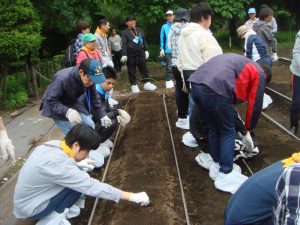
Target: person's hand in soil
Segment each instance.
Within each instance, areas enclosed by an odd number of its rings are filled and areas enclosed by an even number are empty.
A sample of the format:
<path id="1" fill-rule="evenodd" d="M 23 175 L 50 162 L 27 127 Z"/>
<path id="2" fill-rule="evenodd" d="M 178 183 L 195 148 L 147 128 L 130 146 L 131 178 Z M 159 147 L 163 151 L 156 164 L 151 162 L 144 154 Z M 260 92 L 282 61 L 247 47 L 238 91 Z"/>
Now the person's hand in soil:
<path id="1" fill-rule="evenodd" d="M 123 191 L 121 195 L 121 199 L 130 201 L 141 205 L 142 206 L 147 206 L 151 203 L 150 202 L 148 195 L 147 196 L 146 192 L 142 192 L 136 193 L 125 192 Z"/>
<path id="2" fill-rule="evenodd" d="M 118 122 L 123 126 L 125 126 L 130 122 L 131 118 L 129 114 L 125 111 L 120 109 L 118 109 L 119 115 L 118 117 L 117 115 Z"/>

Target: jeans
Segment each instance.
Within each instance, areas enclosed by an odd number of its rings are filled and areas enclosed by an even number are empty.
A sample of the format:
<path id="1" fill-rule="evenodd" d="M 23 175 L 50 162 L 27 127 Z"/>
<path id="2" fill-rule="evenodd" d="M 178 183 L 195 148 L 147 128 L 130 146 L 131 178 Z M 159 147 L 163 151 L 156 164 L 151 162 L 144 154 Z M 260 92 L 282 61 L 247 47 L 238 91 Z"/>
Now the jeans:
<path id="1" fill-rule="evenodd" d="M 274 225 L 273 220 L 272 218 L 269 218 L 264 221 L 262 221 L 259 223 L 252 224 L 254 223 L 248 224 L 242 224 L 238 223 L 240 224 L 235 224 L 224 222 L 224 225 Z"/>
<path id="2" fill-rule="evenodd" d="M 290 110 L 290 117 L 291 127 L 295 127 L 298 128 L 298 123 L 300 111 L 300 76 L 298 76 L 292 75 L 291 79 L 292 83 L 292 102 Z"/>
<path id="3" fill-rule="evenodd" d="M 53 119 L 55 123 L 65 135 L 68 133 L 75 124 L 70 123 L 68 120 L 63 120 Z M 82 113 L 80 113 L 80 115 L 82 119 L 82 123 L 83 123 L 95 129 L 95 124 L 90 116 L 86 115 Z"/>
<path id="4" fill-rule="evenodd" d="M 212 157 L 214 161 L 220 163 L 220 172 L 229 173 L 232 171 L 233 165 L 234 149 L 236 132 L 235 128 L 234 119 L 234 110 L 232 106 L 228 102 L 226 98 L 217 94 L 205 85 L 192 83 L 191 94 L 195 102 L 203 114 L 204 121 L 207 124 L 209 133 L 208 134 L 209 150 Z"/>
<path id="5" fill-rule="evenodd" d="M 171 53 L 166 53 L 165 56 L 166 60 L 166 64 L 165 79 L 166 81 L 170 81 L 173 77 L 172 68 L 172 57 Z"/>
<path id="6" fill-rule="evenodd" d="M 55 210 L 58 213 L 62 213 L 66 208 L 70 208 L 71 207 L 78 201 L 82 194 L 83 193 L 78 192 L 68 188 L 64 188 L 62 191 L 55 196 L 51 198 L 46 208 L 41 212 L 32 217 L 31 218 L 31 219 L 36 220 L 38 220 L 49 215 L 50 214 Z"/>
<path id="7" fill-rule="evenodd" d="M 180 72 L 176 66 L 173 66 L 172 69 L 175 80 L 176 81 L 175 90 L 176 103 L 178 112 L 178 118 L 187 118 L 189 101 L 188 94 L 184 92 L 183 93 L 182 87 L 183 89 L 183 83 Z"/>

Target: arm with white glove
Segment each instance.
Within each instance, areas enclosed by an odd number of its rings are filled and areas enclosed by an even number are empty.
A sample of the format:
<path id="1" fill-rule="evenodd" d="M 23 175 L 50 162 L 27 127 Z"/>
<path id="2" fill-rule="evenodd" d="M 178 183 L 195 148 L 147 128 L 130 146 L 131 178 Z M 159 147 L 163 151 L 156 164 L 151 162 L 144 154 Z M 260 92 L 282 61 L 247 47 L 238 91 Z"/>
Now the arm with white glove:
<path id="1" fill-rule="evenodd" d="M 145 59 L 148 59 L 149 57 L 149 52 L 147 51 L 145 51 Z"/>
<path id="2" fill-rule="evenodd" d="M 244 150 L 249 154 L 251 153 L 254 148 L 254 145 L 253 140 L 249 131 L 247 131 L 246 135 L 242 135 L 242 141 L 243 145 L 242 150 Z"/>
<path id="3" fill-rule="evenodd" d="M 127 61 L 127 56 L 122 56 L 120 61 L 123 63 L 126 63 Z"/>
<path id="4" fill-rule="evenodd" d="M 130 201 L 141 205 L 142 206 L 147 206 L 151 203 L 150 202 L 149 198 L 146 192 L 134 193 L 126 192 L 122 191 L 121 195 L 121 199 Z"/>
<path id="5" fill-rule="evenodd" d="M 117 115 L 117 119 L 119 123 L 123 126 L 125 126 L 130 122 L 131 118 L 129 114 L 125 111 L 124 110 L 118 109 L 119 115 L 118 117 Z"/>
<path id="6" fill-rule="evenodd" d="M 106 115 L 105 117 L 104 115 L 104 117 L 100 119 L 102 126 L 104 126 L 106 128 L 110 127 L 112 124 L 112 122 L 110 118 Z"/>
<path id="7" fill-rule="evenodd" d="M 94 168 L 94 164 L 97 162 L 91 159 L 85 158 L 87 159 L 82 160 L 78 162 L 77 161 L 77 166 L 82 169 L 86 171 L 92 171 Z"/>
<path id="8" fill-rule="evenodd" d="M 82 119 L 79 113 L 77 113 L 79 112 L 75 110 L 70 108 L 71 109 L 68 109 L 66 116 L 66 117 L 70 122 L 74 124 L 78 124 L 82 122 Z"/>
<path id="9" fill-rule="evenodd" d="M 13 165 L 16 162 L 15 157 L 14 147 L 11 140 L 9 138 L 7 134 L 7 132 L 4 126 L 2 119 L 2 117 L 0 117 L 0 148 L 2 155 L 1 157 L 6 161 L 10 160 Z"/>

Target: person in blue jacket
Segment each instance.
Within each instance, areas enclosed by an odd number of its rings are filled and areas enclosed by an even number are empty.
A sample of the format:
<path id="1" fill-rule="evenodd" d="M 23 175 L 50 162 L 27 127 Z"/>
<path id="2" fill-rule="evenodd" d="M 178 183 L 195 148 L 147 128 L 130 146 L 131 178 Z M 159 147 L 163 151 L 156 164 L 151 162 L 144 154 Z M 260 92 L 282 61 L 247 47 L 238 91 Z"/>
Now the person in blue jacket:
<path id="1" fill-rule="evenodd" d="M 173 23 L 174 19 L 174 14 L 172 10 L 168 10 L 166 13 L 167 21 L 164 25 L 162 25 L 160 33 L 160 55 L 161 57 L 165 57 L 166 61 L 166 69 L 165 76 L 166 84 L 166 88 L 173 88 L 174 86 L 174 82 L 171 80 L 173 76 L 172 73 L 172 58 L 170 46 L 168 46 L 168 38 L 169 32 Z"/>

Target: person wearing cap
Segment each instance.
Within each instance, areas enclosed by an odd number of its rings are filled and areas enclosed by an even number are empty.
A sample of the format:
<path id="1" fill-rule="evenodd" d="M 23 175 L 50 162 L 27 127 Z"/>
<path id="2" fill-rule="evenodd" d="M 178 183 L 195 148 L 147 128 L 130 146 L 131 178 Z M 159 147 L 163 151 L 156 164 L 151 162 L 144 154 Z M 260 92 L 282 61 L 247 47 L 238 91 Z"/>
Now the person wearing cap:
<path id="1" fill-rule="evenodd" d="M 83 20 L 79 20 L 77 26 L 78 35 L 75 41 L 73 49 L 73 53 L 75 60 L 77 57 L 77 56 L 83 45 L 82 38 L 84 34 L 90 33 L 90 27 L 89 23 Z"/>
<path id="2" fill-rule="evenodd" d="M 109 23 L 105 17 L 101 17 L 98 22 L 98 25 L 94 34 L 96 38 L 97 48 L 98 50 L 101 54 L 103 58 L 102 62 L 104 67 L 107 65 L 111 66 L 113 67 L 114 65 L 112 61 L 111 54 L 108 44 L 108 41 L 107 34 L 110 28 L 110 24 Z"/>
<path id="3" fill-rule="evenodd" d="M 245 24 L 247 27 L 252 28 L 253 28 L 254 23 L 258 21 L 258 18 L 256 18 L 256 9 L 254 8 L 249 8 L 248 11 L 249 19 Z"/>
<path id="4" fill-rule="evenodd" d="M 251 59 L 256 62 L 261 61 L 271 67 L 272 65 L 272 61 L 269 55 L 268 54 L 266 45 L 261 39 L 253 30 L 253 29 L 246 25 L 242 25 L 237 29 L 238 37 L 245 39 L 244 48 L 244 54 L 247 58 Z"/>
<path id="5" fill-rule="evenodd" d="M 156 89 L 157 87 L 149 81 L 149 74 L 146 61 L 149 56 L 148 47 L 143 30 L 136 26 L 136 21 L 135 17 L 131 16 L 126 16 L 126 23 L 127 27 L 122 33 L 122 54 L 121 63 L 127 63 L 128 74 L 132 92 L 135 93 L 139 93 L 140 90 L 137 84 L 136 71 L 136 67 L 138 66 L 140 72 L 143 78 L 144 86 L 144 90 L 152 91 Z"/>
<path id="6" fill-rule="evenodd" d="M 165 74 L 166 88 L 173 88 L 174 86 L 174 84 L 172 80 L 173 77 L 172 72 L 171 51 L 170 47 L 168 44 L 168 40 L 169 32 L 173 23 L 174 19 L 174 14 L 172 10 L 168 10 L 166 13 L 166 17 L 167 21 L 164 25 L 162 25 L 160 33 L 160 55 L 161 57 L 165 57 L 166 63 L 166 70 Z"/>
<path id="7" fill-rule="evenodd" d="M 84 208 L 84 200 L 81 198 L 82 194 L 113 201 L 117 203 L 121 200 L 131 201 L 146 207 L 149 203 L 149 196 L 144 192 L 136 193 L 126 192 L 91 177 L 77 166 L 86 159 L 90 152 L 100 144 L 100 138 L 95 130 L 84 124 L 77 124 L 68 132 L 63 140 L 54 140 L 48 141 L 36 147 L 21 169 L 14 192 L 14 215 L 18 218 L 28 218 L 34 220 L 39 220 L 39 224 L 61 224 L 58 220 L 65 220 L 80 214 L 80 208 Z"/>
<path id="8" fill-rule="evenodd" d="M 168 37 L 168 45 L 171 49 L 172 61 L 172 72 L 176 82 L 175 88 L 175 92 L 178 120 L 176 123 L 176 127 L 183 129 L 189 129 L 189 122 L 187 117 L 188 115 L 188 106 L 189 102 L 188 98 L 188 94 L 183 91 L 183 81 L 181 77 L 181 74 L 176 65 L 176 61 L 178 54 L 178 39 L 183 28 L 186 27 L 190 19 L 189 10 L 184 8 L 179 8 L 175 13 L 175 23 L 171 27 Z"/>
<path id="9" fill-rule="evenodd" d="M 56 124 L 64 134 L 67 134 L 68 132 L 75 124 L 82 123 L 86 124 L 95 129 L 95 124 L 91 117 L 92 112 L 96 115 L 98 119 L 104 127 L 109 127 L 112 123 L 111 119 L 106 115 L 105 106 L 101 103 L 95 88 L 95 84 L 105 82 L 105 77 L 102 72 L 102 67 L 100 61 L 93 59 L 86 59 L 81 62 L 79 66 L 72 67 L 60 70 L 55 75 L 53 80 L 49 85 L 44 94 L 40 108 L 42 111 L 42 116 L 52 118 Z M 88 103 L 88 109 L 84 107 L 79 98 L 83 93 Z"/>
<path id="10" fill-rule="evenodd" d="M 102 60 L 101 54 L 96 48 L 96 38 L 93 34 L 89 33 L 82 35 L 82 38 L 83 46 L 80 50 L 77 56 L 76 63 L 76 65 L 80 65 L 81 62 L 85 59 L 94 59 L 100 61 Z"/>

